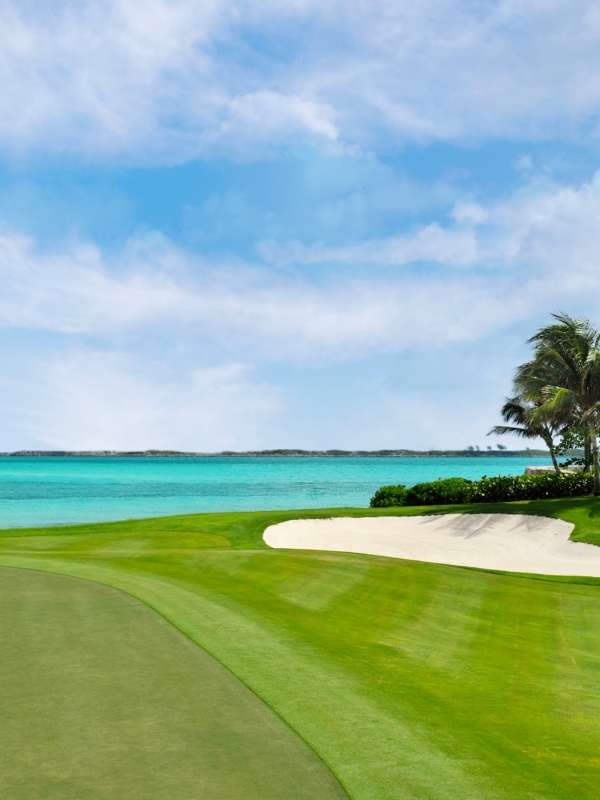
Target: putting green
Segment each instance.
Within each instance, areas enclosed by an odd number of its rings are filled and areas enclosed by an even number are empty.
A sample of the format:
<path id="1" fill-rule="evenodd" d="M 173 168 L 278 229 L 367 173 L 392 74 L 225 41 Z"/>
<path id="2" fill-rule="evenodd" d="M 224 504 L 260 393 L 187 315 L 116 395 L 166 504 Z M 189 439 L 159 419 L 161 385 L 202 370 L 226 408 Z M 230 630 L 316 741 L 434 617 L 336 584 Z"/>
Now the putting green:
<path id="1" fill-rule="evenodd" d="M 283 520 L 301 517 L 424 513 L 425 508 L 212 514 L 42 530 L 12 531 L 0 534 L 0 563 L 89 578 L 122 589 L 144 601 L 229 668 L 301 736 L 336 775 L 352 800 L 596 800 L 600 779 L 600 578 L 534 578 L 372 556 L 268 550 L 261 538 L 265 528 Z M 455 508 L 451 511 L 526 513 L 559 517 L 575 524 L 573 539 L 600 543 L 600 500 L 590 498 Z M 145 761 L 134 764 L 139 779 L 144 779 Z M 426 510 L 446 513 L 446 507 Z"/>
<path id="2" fill-rule="evenodd" d="M 0 717 L 1 743 L 0 796 L 5 800 L 117 800 L 163 800 L 316 799 L 339 800 L 346 795 L 322 762 L 273 712 L 224 667 L 138 599 L 93 582 L 39 572 L 2 568 L 0 574 Z"/>

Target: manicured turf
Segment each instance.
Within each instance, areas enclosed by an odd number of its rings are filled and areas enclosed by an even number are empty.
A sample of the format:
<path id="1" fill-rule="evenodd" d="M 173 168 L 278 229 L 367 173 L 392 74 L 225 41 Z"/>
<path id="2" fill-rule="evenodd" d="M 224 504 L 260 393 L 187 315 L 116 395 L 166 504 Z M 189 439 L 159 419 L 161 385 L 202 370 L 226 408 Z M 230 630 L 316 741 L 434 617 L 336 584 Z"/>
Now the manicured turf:
<path id="1" fill-rule="evenodd" d="M 325 766 L 291 730 L 230 672 L 139 600 L 98 583 L 26 570 L 0 568 L 0 735 L 1 739 L 0 796 L 5 800 L 84 800 L 210 800 L 323 798 L 341 800 L 346 795 Z"/>
<path id="2" fill-rule="evenodd" d="M 7 532 L 0 540 L 0 563 L 78 575 L 119 587 L 145 601 L 226 665 L 286 720 L 322 758 L 355 800 L 451 800 L 595 798 L 600 780 L 600 583 L 595 579 L 538 579 L 368 556 L 267 550 L 260 539 L 265 526 L 289 518 L 356 514 L 423 513 L 424 509 L 350 510 L 201 515 L 37 531 Z M 432 509 L 428 511 L 507 511 L 557 516 L 577 524 L 572 538 L 600 543 L 600 502 L 590 499 Z"/>

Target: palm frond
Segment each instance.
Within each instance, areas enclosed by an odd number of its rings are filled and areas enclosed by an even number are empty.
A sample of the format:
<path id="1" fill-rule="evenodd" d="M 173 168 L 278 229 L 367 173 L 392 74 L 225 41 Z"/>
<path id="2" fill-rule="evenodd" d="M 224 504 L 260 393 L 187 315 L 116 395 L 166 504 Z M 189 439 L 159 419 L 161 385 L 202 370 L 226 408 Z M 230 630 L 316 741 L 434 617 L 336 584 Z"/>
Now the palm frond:
<path id="1" fill-rule="evenodd" d="M 539 438 L 540 435 L 538 431 L 531 428 L 526 428 L 514 426 L 505 426 L 499 425 L 492 428 L 488 434 L 489 435 L 493 434 L 498 435 L 512 434 L 524 438 L 530 439 Z"/>

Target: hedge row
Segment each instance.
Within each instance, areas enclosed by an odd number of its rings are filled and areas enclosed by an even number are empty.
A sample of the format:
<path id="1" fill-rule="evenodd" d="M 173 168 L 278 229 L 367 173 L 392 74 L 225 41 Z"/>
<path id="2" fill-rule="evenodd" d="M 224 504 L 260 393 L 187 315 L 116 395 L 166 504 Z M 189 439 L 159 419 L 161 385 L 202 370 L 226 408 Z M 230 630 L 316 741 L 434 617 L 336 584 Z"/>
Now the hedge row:
<path id="1" fill-rule="evenodd" d="M 409 488 L 401 484 L 380 487 L 370 501 L 371 507 L 414 506 L 425 505 L 500 502 L 522 500 L 531 500 L 590 495 L 593 491 L 593 477 L 590 473 L 559 474 L 531 475 L 484 477 L 479 481 L 472 481 L 462 478 L 452 478 L 417 484 Z"/>

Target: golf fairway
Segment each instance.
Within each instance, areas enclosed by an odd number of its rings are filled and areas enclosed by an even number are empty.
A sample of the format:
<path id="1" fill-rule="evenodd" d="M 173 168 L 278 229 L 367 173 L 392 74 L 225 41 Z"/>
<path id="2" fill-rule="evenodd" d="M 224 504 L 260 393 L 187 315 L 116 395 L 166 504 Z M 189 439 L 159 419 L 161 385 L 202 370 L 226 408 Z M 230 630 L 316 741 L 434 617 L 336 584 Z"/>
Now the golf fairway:
<path id="1" fill-rule="evenodd" d="M 2 798 L 101 800 L 118 798 L 188 800 L 211 798 L 289 799 L 317 797 L 338 800 L 346 796 L 327 769 L 296 735 L 227 670 L 148 607 L 132 597 L 100 584 L 47 573 L 0 568 L 0 718 L 2 733 L 0 792 Z"/>
<path id="2" fill-rule="evenodd" d="M 266 526 L 301 516 L 378 515 L 375 511 L 342 509 L 328 512 L 278 512 L 200 515 L 56 529 L 5 532 L 0 538 L 0 564 L 77 576 L 116 587 L 143 601 L 228 668 L 295 731 L 323 761 L 353 800 L 451 800 L 595 798 L 600 780 L 600 579 L 536 578 L 374 556 L 267 550 L 261 538 Z M 452 509 L 543 514 L 575 523 L 575 540 L 598 542 L 600 502 L 590 499 Z M 228 769 L 246 770 L 238 744 L 229 744 Z M 203 798 L 249 797 L 246 785 L 237 796 L 217 787 Z M 132 779 L 144 780 L 147 760 L 131 761 Z M 174 748 L 190 746 L 175 721 Z M 36 796 L 36 791 L 2 794 L 9 799 Z M 280 759 L 265 759 L 265 769 L 274 771 Z M 340 791 L 327 773 L 324 782 L 332 792 Z M 24 709 L 35 729 L 34 709 Z M 289 797 L 305 797 L 291 787 Z M 55 797 L 83 796 L 64 791 Z M 417 513 L 385 509 L 378 513 Z M 166 790 L 158 797 L 179 797 Z M 308 796 L 326 797 L 320 789 Z M 87 612 L 80 619 L 91 625 Z"/>

